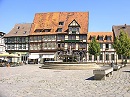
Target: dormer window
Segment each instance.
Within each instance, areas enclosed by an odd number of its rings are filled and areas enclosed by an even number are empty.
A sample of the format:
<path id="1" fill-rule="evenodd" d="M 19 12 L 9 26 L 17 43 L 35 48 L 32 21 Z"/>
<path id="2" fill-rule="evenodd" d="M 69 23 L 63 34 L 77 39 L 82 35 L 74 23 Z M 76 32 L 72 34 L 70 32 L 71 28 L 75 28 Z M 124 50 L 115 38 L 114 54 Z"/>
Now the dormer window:
<path id="1" fill-rule="evenodd" d="M 16 34 L 17 34 L 17 30 L 16 32 L 13 33 Z"/>
<path id="2" fill-rule="evenodd" d="M 69 29 L 69 34 L 79 34 L 80 30 L 80 25 L 76 22 L 78 21 L 74 20 L 68 25 Z"/>
<path id="3" fill-rule="evenodd" d="M 107 41 L 111 41 L 111 36 L 107 36 Z"/>
<path id="4" fill-rule="evenodd" d="M 60 26 L 64 25 L 64 22 L 59 22 L 59 26 Z"/>
<path id="5" fill-rule="evenodd" d="M 36 29 L 35 32 L 43 32 L 43 29 Z"/>
<path id="6" fill-rule="evenodd" d="M 95 36 L 90 36 L 90 40 L 92 40 L 97 37 Z"/>
<path id="7" fill-rule="evenodd" d="M 103 36 L 99 36 L 99 41 L 103 41 Z"/>
<path id="8" fill-rule="evenodd" d="M 58 32 L 62 32 L 62 28 L 58 28 L 57 31 Z"/>
<path id="9" fill-rule="evenodd" d="M 91 37 L 91 40 L 95 39 L 93 38 L 95 37 Z"/>
<path id="10" fill-rule="evenodd" d="M 69 27 L 69 32 L 73 32 L 71 33 L 73 34 L 77 32 L 79 32 L 79 27 Z"/>
<path id="11" fill-rule="evenodd" d="M 52 30 L 50 29 L 44 29 L 43 32 L 50 32 Z"/>
<path id="12" fill-rule="evenodd" d="M 26 34 L 27 31 L 24 31 L 23 34 Z"/>
<path id="13" fill-rule="evenodd" d="M 20 29 L 20 26 L 18 26 L 17 29 Z"/>

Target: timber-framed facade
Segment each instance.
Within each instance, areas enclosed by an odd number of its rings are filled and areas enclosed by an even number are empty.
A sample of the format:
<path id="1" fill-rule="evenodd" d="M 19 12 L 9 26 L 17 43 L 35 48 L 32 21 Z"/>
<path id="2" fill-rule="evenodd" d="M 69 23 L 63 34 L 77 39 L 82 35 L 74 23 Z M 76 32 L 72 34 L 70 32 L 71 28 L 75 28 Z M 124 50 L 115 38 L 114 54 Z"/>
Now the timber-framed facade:
<path id="1" fill-rule="evenodd" d="M 116 63 L 120 56 L 121 55 L 117 55 L 112 45 L 115 38 L 115 37 L 119 35 L 119 29 L 123 29 L 129 33 L 130 26 L 128 25 L 113 26 L 112 28 L 112 32 L 88 32 L 89 20 L 89 12 L 49 12 L 47 13 L 36 13 L 34 17 L 33 23 L 17 24 L 14 27 L 9 33 L 4 36 L 5 40 L 5 50 L 10 53 L 17 53 L 21 55 L 22 56 L 20 60 L 18 61 L 25 61 L 28 63 L 36 63 L 36 64 L 40 63 L 44 63 L 45 61 L 49 61 L 78 62 L 88 62 L 109 63 L 114 62 Z M 89 54 L 88 52 L 88 48 L 89 44 L 93 38 L 94 36 L 100 44 L 100 48 L 101 52 L 100 56 L 96 57 Z"/>

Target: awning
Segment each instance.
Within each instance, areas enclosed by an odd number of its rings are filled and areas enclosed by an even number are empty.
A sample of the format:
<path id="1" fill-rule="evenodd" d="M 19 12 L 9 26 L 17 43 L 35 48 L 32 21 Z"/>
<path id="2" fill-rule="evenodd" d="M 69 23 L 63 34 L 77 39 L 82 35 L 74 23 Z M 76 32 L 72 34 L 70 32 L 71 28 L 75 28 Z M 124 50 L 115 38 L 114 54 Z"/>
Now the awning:
<path id="1" fill-rule="evenodd" d="M 0 58 L 2 60 L 4 60 L 4 58 Z"/>
<path id="2" fill-rule="evenodd" d="M 54 55 L 43 55 L 42 58 L 54 58 Z"/>
<path id="3" fill-rule="evenodd" d="M 29 55 L 29 57 L 27 58 L 32 59 L 38 59 L 39 57 L 39 55 L 35 54 L 37 55 Z"/>
<path id="4" fill-rule="evenodd" d="M 7 57 L 15 58 L 19 58 L 20 56 L 17 54 L 9 54 L 11 55 Z"/>
<path id="5" fill-rule="evenodd" d="M 0 53 L 0 57 L 6 57 L 11 55 L 7 52 L 3 52 L 5 53 Z"/>

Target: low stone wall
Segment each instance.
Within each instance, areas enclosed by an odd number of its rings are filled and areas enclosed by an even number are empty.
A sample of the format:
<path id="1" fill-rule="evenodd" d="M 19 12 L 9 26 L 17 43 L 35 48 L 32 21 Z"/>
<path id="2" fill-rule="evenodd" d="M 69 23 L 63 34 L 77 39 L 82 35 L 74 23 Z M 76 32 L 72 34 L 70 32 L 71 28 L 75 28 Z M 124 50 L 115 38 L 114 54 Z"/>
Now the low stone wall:
<path id="1" fill-rule="evenodd" d="M 94 62 L 64 62 L 52 61 L 48 62 L 50 61 L 46 62 L 43 63 L 46 65 L 96 65 L 96 63 Z"/>
<path id="2" fill-rule="evenodd" d="M 93 70 L 94 78 L 96 80 L 106 80 L 106 77 L 110 77 L 108 76 L 112 75 L 113 69 L 112 67 L 106 67 L 108 68 L 104 68 Z"/>

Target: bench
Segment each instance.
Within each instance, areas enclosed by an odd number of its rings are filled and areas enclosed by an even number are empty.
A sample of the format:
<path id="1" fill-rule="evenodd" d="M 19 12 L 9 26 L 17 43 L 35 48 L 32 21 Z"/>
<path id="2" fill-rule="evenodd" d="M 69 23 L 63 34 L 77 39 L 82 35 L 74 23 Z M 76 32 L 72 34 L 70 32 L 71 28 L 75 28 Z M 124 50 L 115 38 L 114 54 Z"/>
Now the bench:
<path id="1" fill-rule="evenodd" d="M 118 65 L 113 65 L 113 70 L 115 71 L 119 70 L 122 66 Z"/>
<path id="2" fill-rule="evenodd" d="M 107 67 L 105 68 L 93 70 L 94 78 L 96 80 L 106 80 L 106 77 L 110 77 L 108 76 L 112 75 L 113 71 L 113 68 L 111 67 Z"/>
<path id="3" fill-rule="evenodd" d="M 126 66 L 124 65 L 126 64 L 120 64 L 118 65 L 122 67 L 121 68 Z"/>

